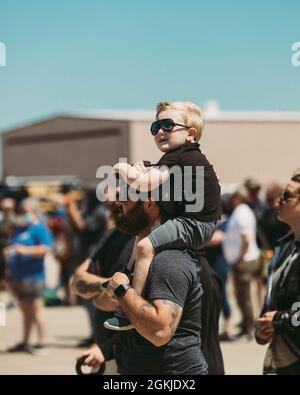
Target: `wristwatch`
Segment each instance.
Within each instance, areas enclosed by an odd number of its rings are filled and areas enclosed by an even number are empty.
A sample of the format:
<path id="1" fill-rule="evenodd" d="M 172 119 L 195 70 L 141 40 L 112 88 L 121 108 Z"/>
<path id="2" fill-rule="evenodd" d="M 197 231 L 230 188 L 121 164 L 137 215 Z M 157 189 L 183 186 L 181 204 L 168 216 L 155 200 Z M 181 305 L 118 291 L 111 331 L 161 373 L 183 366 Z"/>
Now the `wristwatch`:
<path id="1" fill-rule="evenodd" d="M 131 288 L 130 284 L 122 284 L 120 285 L 114 290 L 114 294 L 117 300 L 118 300 L 124 296 L 128 290 L 129 289 Z"/>

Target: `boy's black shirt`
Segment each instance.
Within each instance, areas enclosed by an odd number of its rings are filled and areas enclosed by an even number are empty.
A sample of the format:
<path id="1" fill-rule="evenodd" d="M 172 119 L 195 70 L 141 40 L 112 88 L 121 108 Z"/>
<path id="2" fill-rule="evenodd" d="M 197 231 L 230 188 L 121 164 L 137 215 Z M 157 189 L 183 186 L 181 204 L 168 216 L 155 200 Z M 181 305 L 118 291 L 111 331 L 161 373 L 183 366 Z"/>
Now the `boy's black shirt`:
<path id="1" fill-rule="evenodd" d="M 197 176 L 196 171 L 197 166 L 204 166 L 204 204 L 203 209 L 199 212 L 188 213 L 185 208 L 186 204 L 190 204 L 194 203 L 186 200 L 184 194 L 184 180 L 182 177 L 182 184 L 183 188 L 181 201 L 175 201 L 173 187 L 176 175 L 171 174 L 171 196 L 170 201 L 160 201 L 159 204 L 165 212 L 173 217 L 178 216 L 188 217 L 197 219 L 203 222 L 217 222 L 220 218 L 220 186 L 215 172 L 213 167 L 201 151 L 198 143 L 193 143 L 187 142 L 179 148 L 165 154 L 162 157 L 157 164 L 160 167 L 164 165 L 170 168 L 174 166 L 179 166 L 183 172 L 185 166 L 191 166 L 192 175 L 192 190 L 194 194 L 196 191 L 196 180 Z M 199 191 L 199 195 L 203 193 L 203 190 Z"/>

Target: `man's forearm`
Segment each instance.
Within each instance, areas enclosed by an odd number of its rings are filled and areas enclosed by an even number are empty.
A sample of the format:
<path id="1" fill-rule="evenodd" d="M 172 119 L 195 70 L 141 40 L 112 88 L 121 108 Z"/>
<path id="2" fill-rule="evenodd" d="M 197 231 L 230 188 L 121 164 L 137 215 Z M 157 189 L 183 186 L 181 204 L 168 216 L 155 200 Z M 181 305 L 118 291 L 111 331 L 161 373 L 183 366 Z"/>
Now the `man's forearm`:
<path id="1" fill-rule="evenodd" d="M 161 340 L 172 333 L 168 330 L 165 334 L 165 321 L 160 313 L 159 314 L 155 306 L 151 303 L 150 303 L 140 296 L 137 293 L 132 287 L 126 293 L 119 301 L 120 306 L 130 320 L 134 325 L 136 330 L 145 338 L 154 344 L 158 346 L 162 345 Z"/>
<path id="2" fill-rule="evenodd" d="M 108 278 L 98 276 L 85 272 L 77 272 L 74 276 L 71 281 L 71 288 L 74 293 L 80 296 L 85 299 L 90 299 L 94 298 L 98 295 L 101 290 L 100 288 L 100 284 L 110 279 Z"/>
<path id="3" fill-rule="evenodd" d="M 24 254 L 22 255 L 29 256 L 30 256 L 34 258 L 41 258 L 43 257 L 49 252 L 50 248 L 47 248 L 49 247 L 42 245 L 38 245 L 40 246 L 23 246 L 24 252 Z"/>

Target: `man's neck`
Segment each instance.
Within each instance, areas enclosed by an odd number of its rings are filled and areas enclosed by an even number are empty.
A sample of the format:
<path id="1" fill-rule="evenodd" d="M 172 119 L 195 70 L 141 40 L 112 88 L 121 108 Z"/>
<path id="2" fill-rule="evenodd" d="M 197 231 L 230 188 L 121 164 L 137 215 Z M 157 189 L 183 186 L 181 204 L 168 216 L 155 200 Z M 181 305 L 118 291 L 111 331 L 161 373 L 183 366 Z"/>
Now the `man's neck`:
<path id="1" fill-rule="evenodd" d="M 161 221 L 160 218 L 156 218 L 154 221 L 145 228 L 137 235 L 140 240 L 148 236 L 148 234 L 150 234 L 153 227 L 155 227 L 161 225 Z"/>

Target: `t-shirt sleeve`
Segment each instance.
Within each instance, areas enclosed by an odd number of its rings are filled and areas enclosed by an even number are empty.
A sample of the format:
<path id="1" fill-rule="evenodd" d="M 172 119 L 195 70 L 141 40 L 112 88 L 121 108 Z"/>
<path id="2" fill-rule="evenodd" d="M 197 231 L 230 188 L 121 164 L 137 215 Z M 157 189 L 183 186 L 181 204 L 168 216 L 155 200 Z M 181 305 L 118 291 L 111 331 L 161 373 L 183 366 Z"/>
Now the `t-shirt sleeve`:
<path id="1" fill-rule="evenodd" d="M 50 248 L 52 247 L 54 242 L 53 237 L 51 232 L 46 225 L 40 224 L 35 227 L 35 231 L 34 233 L 37 244 L 42 245 L 44 245 Z"/>
<path id="2" fill-rule="evenodd" d="M 161 299 L 173 302 L 177 304 L 183 308 L 190 288 L 192 284 L 192 276 L 190 271 L 187 266 L 187 263 L 181 260 L 176 259 L 174 254 L 169 251 L 163 251 L 155 256 L 149 271 L 147 287 L 147 300 L 154 300 Z M 191 262 L 187 262 L 189 263 L 191 266 Z"/>

